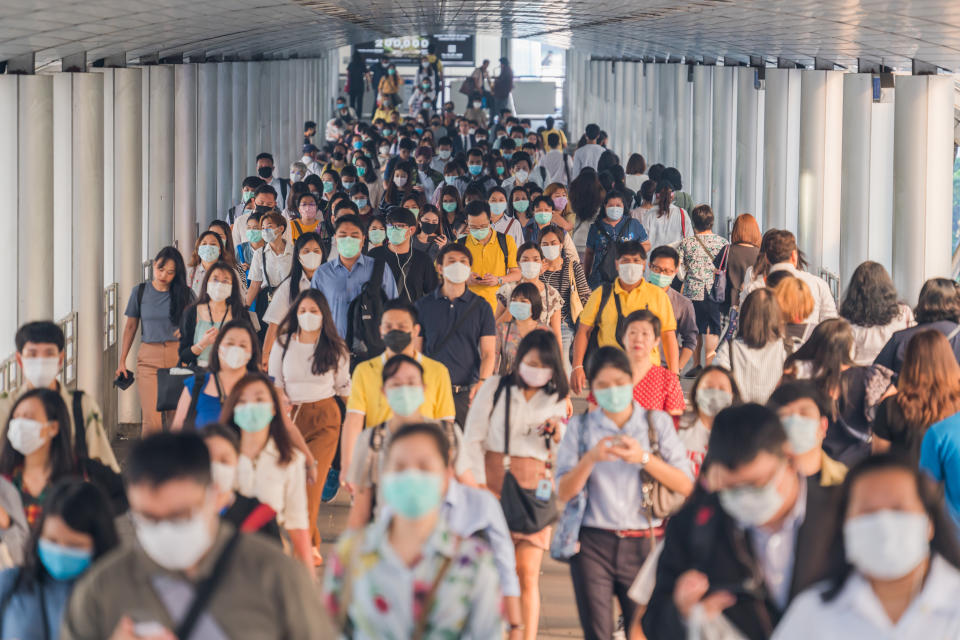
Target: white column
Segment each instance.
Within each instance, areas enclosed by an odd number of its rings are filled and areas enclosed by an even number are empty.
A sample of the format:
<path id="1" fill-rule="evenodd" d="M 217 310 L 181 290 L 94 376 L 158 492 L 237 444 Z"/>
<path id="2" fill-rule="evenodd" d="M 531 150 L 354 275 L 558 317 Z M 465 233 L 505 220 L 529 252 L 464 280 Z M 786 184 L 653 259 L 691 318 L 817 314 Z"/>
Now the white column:
<path id="1" fill-rule="evenodd" d="M 755 83 L 756 69 L 749 67 L 737 67 L 736 72 L 737 98 L 736 156 L 736 202 L 735 207 L 737 215 L 744 213 L 752 213 L 763 227 L 767 227 L 761 208 L 760 193 L 760 172 L 758 146 L 760 139 L 759 98 Z"/>
<path id="2" fill-rule="evenodd" d="M 644 121 L 641 107 L 642 101 L 642 63 L 630 63 L 629 83 L 627 98 L 627 107 L 630 124 L 630 151 L 644 154 L 643 143 Z"/>
<path id="3" fill-rule="evenodd" d="M 53 237 L 53 251 L 51 255 L 54 276 L 53 285 L 53 306 L 50 317 L 57 320 L 64 318 L 76 309 L 76 292 L 79 276 L 74 259 L 76 234 L 75 202 L 73 174 L 74 154 L 70 151 L 74 143 L 73 129 L 74 121 L 74 83 L 72 73 L 52 73 L 53 123 L 52 137 L 54 148 L 63 149 L 65 153 L 55 153 L 51 158 L 54 179 L 60 187 L 53 192 L 53 218 L 63 223 L 54 225 L 49 231 Z M 74 367 L 67 376 L 74 380 L 76 371 Z"/>
<path id="4" fill-rule="evenodd" d="M 897 76 L 895 90 L 894 157 L 894 173 L 893 278 L 901 296 L 911 303 L 916 300 L 924 280 L 934 277 L 950 277 L 951 260 L 953 136 L 954 130 L 954 78 L 950 76 Z"/>
<path id="5" fill-rule="evenodd" d="M 176 245 L 186 261 L 191 255 L 197 238 L 197 183 L 199 175 L 197 169 L 197 88 L 198 64 L 180 64 L 175 67 L 175 142 L 174 146 L 175 164 L 175 223 L 174 234 Z"/>
<path id="6" fill-rule="evenodd" d="M 249 174 L 247 168 L 249 166 L 247 148 L 247 68 L 250 63 L 244 62 L 237 62 L 232 65 L 233 69 L 232 94 L 232 125 L 231 140 L 232 162 L 232 180 L 229 206 L 239 201 L 240 187 L 242 180 Z"/>
<path id="7" fill-rule="evenodd" d="M 217 79 L 217 67 L 215 63 L 198 64 L 198 110 L 197 133 L 197 152 L 196 219 L 198 224 L 205 229 L 217 208 Z"/>
<path id="8" fill-rule="evenodd" d="M 260 123 L 262 117 L 260 111 L 260 62 L 248 62 L 246 66 L 246 120 L 245 124 L 246 146 L 246 153 L 242 160 L 243 175 L 255 175 L 255 170 L 254 158 L 261 148 L 260 137 Z"/>
<path id="9" fill-rule="evenodd" d="M 172 244 L 173 239 L 174 153 L 174 75 L 172 66 L 164 65 L 150 66 L 149 73 L 150 110 L 149 121 L 148 213 L 148 248 L 150 255 L 155 255 L 161 248 Z"/>
<path id="10" fill-rule="evenodd" d="M 72 146 L 73 166 L 73 221 L 75 232 L 76 293 L 75 297 L 78 316 L 76 339 L 77 385 L 103 406 L 104 354 L 104 290 L 103 286 L 104 158 L 103 77 L 98 73 L 71 73 L 73 84 L 73 142 Z"/>
<path id="11" fill-rule="evenodd" d="M 18 216 L 20 184 L 19 150 L 19 132 L 17 126 L 7 126 L 4 136 L 0 136 L 0 174 L 8 178 L 8 198 L 11 206 L 0 207 L 0 223 L 10 238 L 18 238 Z M 8 249 L 0 252 L 0 271 L 11 275 L 0 280 L 0 298 L 6 301 L 7 312 L 0 314 L 0 335 L 13 336 L 18 326 L 18 265 L 19 243 L 10 241 Z M 18 121 L 18 75 L 0 75 L 0 122 L 14 123 Z"/>
<path id="12" fill-rule="evenodd" d="M 797 233 L 798 197 L 801 77 L 799 69 L 766 69 L 764 140 L 764 174 L 763 189 L 767 228 L 787 229 Z"/>
<path id="13" fill-rule="evenodd" d="M 18 85 L 18 119 L 6 122 L 19 122 L 17 151 L 18 173 L 18 223 L 16 227 L 18 242 L 18 269 L 7 274 L 16 279 L 18 286 L 18 319 L 20 324 L 28 321 L 53 319 L 54 263 L 54 243 L 51 231 L 55 226 L 53 206 L 53 166 L 50 159 L 54 151 L 53 144 L 52 75 L 22 75 L 14 77 Z"/>
<path id="14" fill-rule="evenodd" d="M 843 77 L 843 112 L 842 127 L 840 271 L 841 284 L 847 284 L 857 266 L 867 260 L 877 261 L 890 270 L 892 266 L 893 220 L 893 174 L 894 106 L 893 101 L 873 103 L 873 75 L 868 73 L 859 74 L 849 73 Z"/>
<path id="15" fill-rule="evenodd" d="M 801 75 L 801 113 L 800 138 L 798 247 L 807 254 L 810 272 L 817 274 L 824 268 L 835 274 L 839 273 L 840 229 L 840 178 L 842 142 L 843 71 L 804 70 Z"/>
<path id="16" fill-rule="evenodd" d="M 692 163 L 691 176 L 683 178 L 689 183 L 689 191 L 695 202 L 712 204 L 715 214 L 714 231 L 721 234 L 725 233 L 726 227 L 717 212 L 717 204 L 712 202 L 711 185 L 713 129 L 713 80 L 716 67 L 711 65 L 696 65 L 693 70 Z"/>
<path id="17" fill-rule="evenodd" d="M 725 235 L 731 221 L 741 212 L 736 209 L 735 202 L 736 135 L 737 125 L 737 114 L 736 67 L 716 67 L 714 73 L 712 126 L 713 132 L 711 162 L 711 201 L 717 221 L 715 228 Z"/>
<path id="18" fill-rule="evenodd" d="M 661 150 L 660 161 L 667 167 L 676 166 L 678 155 L 677 141 L 678 121 L 677 86 L 678 81 L 676 64 L 658 65 L 659 69 L 658 87 L 659 91 L 660 129 L 659 142 Z"/>
<path id="19" fill-rule="evenodd" d="M 681 172 L 684 190 L 689 192 L 691 183 L 694 150 L 693 149 L 694 140 L 692 136 L 693 118 L 693 83 L 688 81 L 689 67 L 685 64 L 674 65 L 676 96 L 676 158 L 675 167 Z"/>
<path id="20" fill-rule="evenodd" d="M 137 68 L 117 68 L 109 71 L 113 76 L 113 122 L 106 125 L 113 128 L 112 160 L 114 168 L 113 191 L 106 196 L 113 199 L 114 219 L 114 244 L 106 249 L 114 251 L 115 274 L 118 285 L 118 305 L 124 309 L 132 290 L 143 280 L 142 225 L 143 210 L 142 187 L 143 172 L 142 167 L 142 71 Z M 118 393 L 118 422 L 123 423 L 140 422 L 140 407 L 135 389 Z M 134 367 L 135 355 L 127 360 L 127 367 Z M 137 342 L 130 353 L 134 355 Z"/>
<path id="21" fill-rule="evenodd" d="M 662 66 L 654 63 L 644 63 L 643 90 L 642 96 L 643 100 L 643 115 L 645 127 L 644 155 L 648 165 L 662 162 L 661 148 L 658 143 L 660 126 L 658 102 L 657 96 L 658 92 L 658 69 Z"/>
<path id="22" fill-rule="evenodd" d="M 231 148 L 232 134 L 232 63 L 217 63 L 217 136 L 216 159 L 217 170 L 216 181 L 217 187 L 216 210 L 202 212 L 206 217 L 207 224 L 218 217 L 223 216 L 226 209 L 233 204 L 236 196 L 232 193 L 232 152 Z"/>

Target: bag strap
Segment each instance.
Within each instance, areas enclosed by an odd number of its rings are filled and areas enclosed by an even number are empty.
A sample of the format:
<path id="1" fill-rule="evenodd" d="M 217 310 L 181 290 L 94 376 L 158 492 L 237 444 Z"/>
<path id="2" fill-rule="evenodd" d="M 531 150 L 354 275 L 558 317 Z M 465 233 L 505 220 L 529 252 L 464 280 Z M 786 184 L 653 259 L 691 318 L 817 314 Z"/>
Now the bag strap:
<path id="1" fill-rule="evenodd" d="M 681 222 L 681 239 L 686 237 L 685 232 L 685 221 L 686 215 L 684 209 L 678 206 L 680 212 Z"/>
<path id="2" fill-rule="evenodd" d="M 470 302 L 465 310 L 442 339 L 433 347 L 433 353 L 436 353 L 444 347 L 449 340 L 463 324 L 472 313 L 478 305 L 483 299 L 478 296 Z"/>
<path id="3" fill-rule="evenodd" d="M 453 554 L 444 558 L 432 584 L 424 600 L 424 604 L 416 621 L 412 640 L 422 640 L 425 636 L 429 616 L 435 602 L 438 589 L 445 575 L 452 564 L 452 556 L 457 554 L 460 544 L 461 539 L 458 539 Z"/>
<path id="4" fill-rule="evenodd" d="M 237 530 L 232 536 L 217 559 L 210 575 L 197 586 L 193 601 L 186 615 L 176 629 L 176 637 L 185 640 L 189 638 L 201 615 L 215 592 L 225 573 L 227 564 L 235 550 L 241 535 Z"/>
<path id="5" fill-rule="evenodd" d="M 264 503 L 260 503 L 250 512 L 240 525 L 239 530 L 245 533 L 253 533 L 258 531 L 275 517 L 276 513 L 270 506 Z"/>
<path id="6" fill-rule="evenodd" d="M 504 431 L 504 462 L 503 462 L 505 470 L 509 471 L 509 452 L 510 430 L 510 406 L 511 402 L 510 393 L 510 388 L 513 384 L 507 384 L 504 395 L 505 408 Z"/>
<path id="7" fill-rule="evenodd" d="M 187 415 L 184 422 L 187 424 L 193 423 L 196 430 L 196 416 L 199 397 L 202 392 L 206 384 L 206 374 L 202 373 L 198 373 L 194 375 L 193 391 L 191 394 L 191 399 Z"/>
<path id="8" fill-rule="evenodd" d="M 710 252 L 710 251 L 702 240 L 699 234 L 694 234 L 694 238 L 700 245 L 708 255 L 712 262 L 716 260 L 716 256 Z"/>
<path id="9" fill-rule="evenodd" d="M 72 394 L 72 407 L 74 422 L 74 435 L 75 441 L 74 445 L 76 454 L 78 458 L 89 458 L 86 439 L 85 420 L 82 407 L 82 402 L 83 390 L 75 390 Z"/>
<path id="10" fill-rule="evenodd" d="M 142 302 L 143 300 L 146 283 L 147 282 L 143 282 L 138 285 L 137 295 L 136 296 L 139 310 L 140 308 L 141 317 L 142 319 Z"/>
<path id="11" fill-rule="evenodd" d="M 497 240 L 503 255 L 504 262 L 505 274 L 509 271 L 509 266 L 508 245 L 506 235 L 501 233 L 494 231 L 497 235 Z"/>

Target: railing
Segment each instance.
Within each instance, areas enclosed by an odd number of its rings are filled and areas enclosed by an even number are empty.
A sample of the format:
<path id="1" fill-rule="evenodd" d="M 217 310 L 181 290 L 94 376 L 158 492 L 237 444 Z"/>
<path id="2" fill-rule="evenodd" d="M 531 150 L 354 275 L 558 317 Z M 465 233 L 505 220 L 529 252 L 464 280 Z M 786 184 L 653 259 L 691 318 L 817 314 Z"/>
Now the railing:
<path id="1" fill-rule="evenodd" d="M 76 356 L 77 352 L 77 323 L 78 313 L 74 311 L 58 322 L 58 323 L 64 334 L 65 339 L 64 350 L 64 363 L 60 375 L 60 380 L 62 385 L 67 388 L 72 388 L 76 386 L 77 368 Z"/>
<path id="2" fill-rule="evenodd" d="M 839 275 L 825 268 L 821 268 L 819 273 L 821 278 L 826 281 L 829 286 L 835 302 L 839 303 L 840 289 L 841 284 Z"/>
<path id="3" fill-rule="evenodd" d="M 110 349 L 118 340 L 118 326 L 119 322 L 118 313 L 118 304 L 119 284 L 114 282 L 104 290 L 104 347 L 105 351 Z"/>
<path id="4" fill-rule="evenodd" d="M 0 363 L 0 392 L 5 393 L 11 393 L 21 385 L 21 374 L 14 354 L 10 356 Z"/>

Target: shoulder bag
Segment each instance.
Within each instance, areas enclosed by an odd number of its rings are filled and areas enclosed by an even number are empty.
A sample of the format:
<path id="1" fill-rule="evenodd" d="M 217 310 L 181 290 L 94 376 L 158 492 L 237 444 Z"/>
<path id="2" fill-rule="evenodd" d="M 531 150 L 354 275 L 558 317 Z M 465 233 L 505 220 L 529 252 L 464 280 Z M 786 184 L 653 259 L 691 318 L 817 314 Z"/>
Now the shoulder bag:
<path id="1" fill-rule="evenodd" d="M 526 534 L 537 533 L 557 520 L 557 509 L 553 494 L 546 500 L 538 499 L 536 490 L 526 489 L 521 486 L 510 470 L 509 444 L 510 440 L 510 426 L 511 384 L 507 383 L 504 395 L 505 408 L 504 427 L 504 453 L 503 458 L 504 476 L 500 500 L 508 527 L 511 531 Z"/>
<path id="2" fill-rule="evenodd" d="M 664 519 L 676 512 L 682 506 L 686 499 L 684 495 L 667 488 L 660 481 L 653 478 L 648 472 L 641 470 L 642 496 L 642 508 L 649 512 L 649 520 L 651 528 L 653 519 Z M 653 411 L 644 409 L 647 422 L 651 456 L 661 457 L 660 450 L 659 436 L 653 423 L 652 417 Z"/>

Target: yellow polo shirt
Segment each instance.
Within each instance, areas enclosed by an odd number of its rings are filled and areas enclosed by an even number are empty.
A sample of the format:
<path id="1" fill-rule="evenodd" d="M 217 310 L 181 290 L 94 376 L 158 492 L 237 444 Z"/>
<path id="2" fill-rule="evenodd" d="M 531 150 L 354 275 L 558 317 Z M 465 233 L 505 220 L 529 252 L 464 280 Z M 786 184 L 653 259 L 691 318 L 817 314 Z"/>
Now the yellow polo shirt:
<path id="1" fill-rule="evenodd" d="M 469 232 L 465 240 L 465 246 L 470 252 L 473 258 L 472 273 L 482 276 L 487 273 L 497 276 L 505 276 L 508 268 L 517 268 L 517 249 L 515 240 L 509 235 L 505 236 L 508 254 L 505 266 L 503 253 L 499 242 L 494 234 L 498 232 L 491 228 L 491 232 L 485 244 L 478 241 Z M 496 293 L 501 285 L 469 285 L 470 290 L 488 301 L 492 309 L 496 310 Z"/>
<path id="2" fill-rule="evenodd" d="M 661 325 L 661 333 L 676 330 L 676 319 L 669 299 L 665 291 L 644 280 L 636 287 L 628 292 L 622 288 L 619 278 L 614 283 L 614 294 L 620 297 L 622 314 L 624 318 L 634 311 L 647 309 L 659 318 Z M 598 341 L 599 346 L 613 346 L 621 348 L 616 339 L 617 313 L 616 304 L 611 294 L 600 318 Z M 592 292 L 578 320 L 584 325 L 595 326 L 602 293 L 602 287 Z M 651 360 L 656 366 L 660 364 L 659 348 L 651 351 Z"/>
<path id="3" fill-rule="evenodd" d="M 552 133 L 557 133 L 560 139 L 560 148 L 566 148 L 568 143 L 563 131 L 555 128 L 554 129 L 546 130 L 541 133 L 544 147 L 549 150 L 548 136 Z"/>
<path id="4" fill-rule="evenodd" d="M 382 372 L 387 359 L 386 353 L 358 364 L 353 373 L 351 391 L 346 410 L 365 414 L 365 428 L 383 423 L 393 415 L 382 389 Z M 456 413 L 453 400 L 452 387 L 448 371 L 444 364 L 417 353 L 416 359 L 424 369 L 424 403 L 420 408 L 420 412 L 425 418 L 454 420 Z"/>
<path id="5" fill-rule="evenodd" d="M 320 223 L 320 219 L 316 218 L 313 223 L 308 223 L 301 219 L 289 222 L 289 228 L 292 229 L 292 238 L 295 242 L 303 233 L 316 232 Z M 300 230 L 298 231 L 297 227 L 299 224 Z"/>

